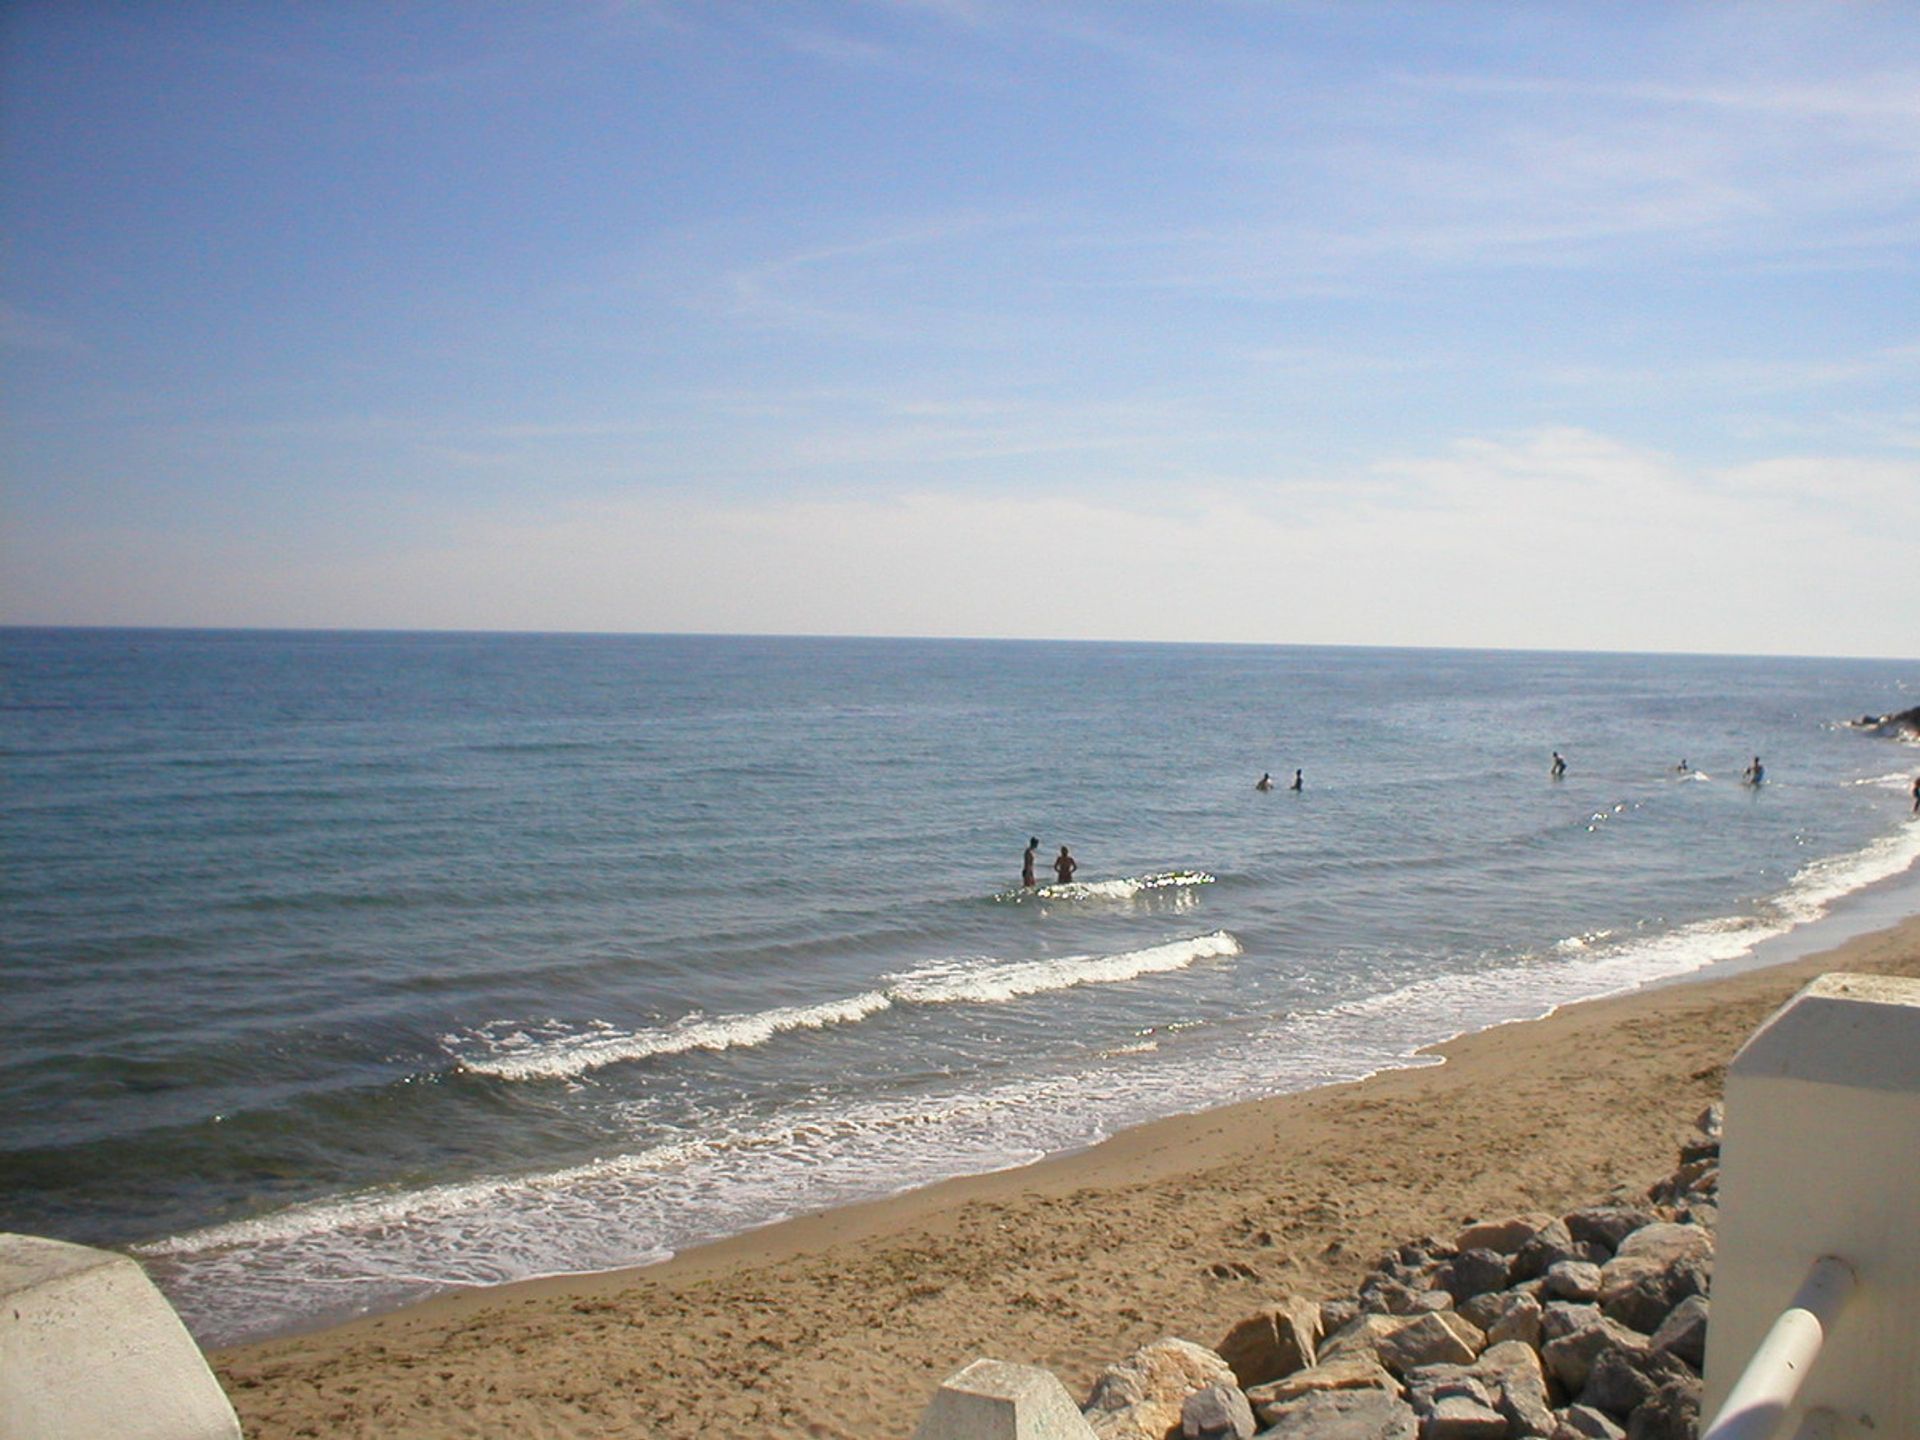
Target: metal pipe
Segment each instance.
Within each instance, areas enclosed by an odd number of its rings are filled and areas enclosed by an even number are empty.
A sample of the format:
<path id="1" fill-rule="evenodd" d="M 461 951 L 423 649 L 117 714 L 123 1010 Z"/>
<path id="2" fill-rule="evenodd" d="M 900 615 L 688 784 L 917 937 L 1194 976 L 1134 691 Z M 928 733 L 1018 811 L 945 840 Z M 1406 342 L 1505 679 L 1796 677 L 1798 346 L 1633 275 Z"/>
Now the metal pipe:
<path id="1" fill-rule="evenodd" d="M 1835 1256 L 1823 1256 L 1813 1264 L 1789 1307 L 1778 1318 L 1755 1351 L 1702 1440 L 1771 1440 L 1783 1422 L 1823 1345 L 1826 1333 L 1858 1286 L 1852 1266 Z"/>

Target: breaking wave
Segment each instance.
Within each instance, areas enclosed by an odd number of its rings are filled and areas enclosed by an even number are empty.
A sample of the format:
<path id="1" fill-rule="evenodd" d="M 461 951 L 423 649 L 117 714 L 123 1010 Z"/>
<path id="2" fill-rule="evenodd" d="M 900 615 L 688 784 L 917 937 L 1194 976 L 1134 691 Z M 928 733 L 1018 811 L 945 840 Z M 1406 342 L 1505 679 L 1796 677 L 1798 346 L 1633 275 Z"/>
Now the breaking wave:
<path id="1" fill-rule="evenodd" d="M 557 1024 L 483 1027 L 469 1035 L 442 1038 L 467 1073 L 512 1081 L 574 1079 L 606 1066 L 698 1050 L 719 1051 L 760 1045 L 784 1033 L 859 1022 L 897 1005 L 990 1004 L 1089 985 L 1115 983 L 1183 969 L 1200 960 L 1240 954 L 1240 942 L 1228 932 L 1218 931 L 1127 952 L 1015 961 L 963 959 L 937 962 L 884 977 L 879 988 L 833 1001 L 722 1017 L 690 1015 L 668 1026 L 626 1032 L 600 1021 L 583 1033 Z M 492 1053 L 476 1056 L 459 1053 L 476 1041 Z"/>

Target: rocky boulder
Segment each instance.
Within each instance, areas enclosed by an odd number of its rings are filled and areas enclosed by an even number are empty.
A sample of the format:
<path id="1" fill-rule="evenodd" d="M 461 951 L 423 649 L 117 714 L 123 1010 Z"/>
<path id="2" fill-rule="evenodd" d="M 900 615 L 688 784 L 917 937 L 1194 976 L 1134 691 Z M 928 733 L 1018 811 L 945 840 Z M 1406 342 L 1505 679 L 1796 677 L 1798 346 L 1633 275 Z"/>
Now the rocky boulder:
<path id="1" fill-rule="evenodd" d="M 1321 1336 L 1320 1306 L 1308 1300 L 1292 1297 L 1239 1320 L 1215 1348 L 1220 1357 L 1228 1364 L 1242 1387 L 1257 1385 L 1314 1365 L 1317 1359 L 1316 1347 Z"/>
<path id="2" fill-rule="evenodd" d="M 1180 1426 L 1186 1397 L 1218 1384 L 1235 1385 L 1233 1372 L 1223 1359 L 1210 1350 L 1178 1338 L 1165 1338 L 1141 1348 L 1126 1360 L 1108 1368 L 1096 1379 L 1083 1413 L 1099 1440 L 1162 1440 Z"/>

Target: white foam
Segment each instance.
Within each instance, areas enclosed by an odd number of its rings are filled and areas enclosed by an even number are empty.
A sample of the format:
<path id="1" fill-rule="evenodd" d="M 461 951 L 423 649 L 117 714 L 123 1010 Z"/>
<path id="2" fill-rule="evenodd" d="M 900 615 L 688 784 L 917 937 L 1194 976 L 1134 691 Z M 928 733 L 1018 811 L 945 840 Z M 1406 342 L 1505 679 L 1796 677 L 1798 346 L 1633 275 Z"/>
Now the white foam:
<path id="1" fill-rule="evenodd" d="M 964 962 L 925 967 L 890 978 L 886 993 L 898 1002 L 914 1004 L 991 1003 L 1090 984 L 1112 983 L 1183 969 L 1202 959 L 1236 955 L 1242 952 L 1238 939 L 1223 930 L 1209 934 L 1107 956 L 1072 956 L 1012 963 Z"/>
<path id="2" fill-rule="evenodd" d="M 1200 871 L 1174 871 L 1110 880 L 1087 882 L 1070 882 L 1045 886 L 1028 893 L 1050 900 L 1125 900 L 1147 892 L 1163 889 L 1182 889 L 1216 883 L 1216 876 Z"/>
<path id="3" fill-rule="evenodd" d="M 786 1007 L 710 1019 L 694 1014 L 666 1027 L 626 1033 L 597 1022 L 592 1033 L 569 1035 L 555 1040 L 535 1041 L 523 1031 L 515 1031 L 500 1052 L 483 1057 L 462 1057 L 460 1067 L 468 1072 L 509 1080 L 573 1078 L 611 1064 L 700 1050 L 716 1051 L 760 1045 L 782 1033 L 856 1022 L 890 1007 L 892 1000 L 880 992 L 867 993 L 807 1006 Z"/>
<path id="4" fill-rule="evenodd" d="M 1223 930 L 1132 951 L 1008 962 L 988 958 L 942 961 L 884 978 L 882 988 L 816 1004 L 713 1018 L 691 1015 L 669 1026 L 626 1032 L 596 1021 L 583 1033 L 535 1034 L 555 1027 L 523 1025 L 488 1027 L 470 1037 L 444 1037 L 443 1042 L 454 1050 L 478 1040 L 493 1053 L 459 1058 L 461 1070 L 508 1081 L 573 1079 L 610 1065 L 699 1050 L 717 1051 L 761 1045 L 781 1034 L 861 1021 L 897 1005 L 989 1004 L 1087 985 L 1115 983 L 1186 968 L 1199 960 L 1241 954 L 1239 940 Z"/>

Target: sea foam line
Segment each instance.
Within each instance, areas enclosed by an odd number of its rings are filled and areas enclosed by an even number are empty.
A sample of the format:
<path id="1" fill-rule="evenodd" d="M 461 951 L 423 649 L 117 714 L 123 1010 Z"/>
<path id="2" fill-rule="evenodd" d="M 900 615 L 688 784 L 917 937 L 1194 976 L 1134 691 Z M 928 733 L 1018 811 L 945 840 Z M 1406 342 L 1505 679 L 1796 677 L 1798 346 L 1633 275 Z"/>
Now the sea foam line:
<path id="1" fill-rule="evenodd" d="M 897 1005 L 988 1004 L 1095 984 L 1109 984 L 1183 969 L 1200 960 L 1241 954 L 1240 941 L 1224 930 L 1131 951 L 1011 962 L 988 960 L 939 962 L 885 977 L 880 988 L 822 1003 L 719 1017 L 690 1016 L 670 1026 L 628 1032 L 607 1028 L 530 1044 L 524 1030 L 513 1033 L 497 1054 L 459 1059 L 460 1068 L 469 1073 L 512 1081 L 573 1079 L 609 1065 L 698 1050 L 718 1051 L 761 1045 L 783 1033 L 859 1022 Z M 450 1047 L 469 1042 L 474 1037 L 446 1037 Z"/>

